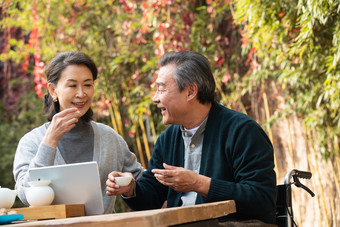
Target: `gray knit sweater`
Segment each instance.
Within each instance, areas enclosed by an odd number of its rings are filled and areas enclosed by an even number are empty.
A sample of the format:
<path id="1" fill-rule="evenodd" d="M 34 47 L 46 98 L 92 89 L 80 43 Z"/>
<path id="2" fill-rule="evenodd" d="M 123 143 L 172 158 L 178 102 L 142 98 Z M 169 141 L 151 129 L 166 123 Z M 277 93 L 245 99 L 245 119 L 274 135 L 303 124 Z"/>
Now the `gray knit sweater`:
<path id="1" fill-rule="evenodd" d="M 137 162 L 136 157 L 129 149 L 124 139 L 109 126 L 91 121 L 91 125 L 93 129 L 94 140 L 93 161 L 98 162 L 104 206 L 104 213 L 113 213 L 114 211 L 115 196 L 106 196 L 106 182 L 108 174 L 112 171 L 131 172 L 136 179 L 140 178 L 144 170 L 140 163 Z M 42 140 L 50 123 L 49 121 L 24 135 L 19 142 L 16 152 L 14 161 L 13 172 L 16 183 L 15 188 L 19 188 L 21 186 L 28 186 L 29 177 L 28 173 L 28 169 L 37 167 L 66 164 L 67 162 L 62 156 L 58 148 L 56 149 L 42 143 Z M 26 199 L 24 193 L 19 193 L 19 197 L 23 203 L 28 204 Z"/>

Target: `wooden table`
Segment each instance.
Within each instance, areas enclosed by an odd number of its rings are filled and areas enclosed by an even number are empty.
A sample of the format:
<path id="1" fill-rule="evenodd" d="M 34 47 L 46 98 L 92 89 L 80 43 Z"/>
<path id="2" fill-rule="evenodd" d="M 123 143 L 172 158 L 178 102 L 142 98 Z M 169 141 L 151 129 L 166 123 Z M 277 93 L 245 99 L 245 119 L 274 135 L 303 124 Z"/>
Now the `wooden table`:
<path id="1" fill-rule="evenodd" d="M 127 227 L 133 226 L 142 227 L 162 227 L 182 224 L 196 222 L 198 221 L 211 220 L 236 212 L 235 202 L 230 200 L 231 201 L 225 201 L 191 206 L 183 207 L 170 208 L 131 212 L 112 214 L 78 217 L 38 221 L 18 222 L 14 224 L 9 224 L 13 227 L 22 226 L 75 226 L 90 227 L 94 226 Z"/>
<path id="2" fill-rule="evenodd" d="M 53 219 L 67 218 L 74 217 L 85 216 L 85 211 L 84 204 L 64 204 L 60 205 L 56 205 L 42 206 L 30 207 L 18 208 L 8 209 L 9 212 L 14 210 L 17 214 L 21 214 L 25 216 L 23 220 L 32 220 Z"/>

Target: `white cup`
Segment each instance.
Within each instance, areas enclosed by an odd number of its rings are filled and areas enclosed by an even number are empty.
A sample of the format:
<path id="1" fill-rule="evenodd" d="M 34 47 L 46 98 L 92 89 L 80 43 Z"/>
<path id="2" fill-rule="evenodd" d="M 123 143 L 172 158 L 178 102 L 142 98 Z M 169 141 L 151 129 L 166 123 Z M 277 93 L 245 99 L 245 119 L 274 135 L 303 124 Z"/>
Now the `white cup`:
<path id="1" fill-rule="evenodd" d="M 116 184 L 120 185 L 121 186 L 125 186 L 129 185 L 132 179 L 132 176 L 127 176 L 123 177 L 115 177 L 115 180 Z"/>

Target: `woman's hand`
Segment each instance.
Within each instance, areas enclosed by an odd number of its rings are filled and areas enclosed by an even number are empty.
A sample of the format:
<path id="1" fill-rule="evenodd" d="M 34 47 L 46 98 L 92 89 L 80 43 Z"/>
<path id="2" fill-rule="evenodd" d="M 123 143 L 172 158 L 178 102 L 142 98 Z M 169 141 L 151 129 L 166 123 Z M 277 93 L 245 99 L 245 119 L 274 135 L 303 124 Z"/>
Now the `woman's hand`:
<path id="1" fill-rule="evenodd" d="M 133 177 L 129 185 L 125 186 L 121 186 L 115 183 L 115 177 L 121 177 L 128 176 L 132 176 L 132 174 L 130 173 L 123 173 L 115 171 L 112 171 L 108 176 L 108 178 L 106 182 L 107 187 L 106 188 L 106 194 L 110 196 L 115 195 L 119 195 L 124 194 L 124 196 L 129 197 L 133 196 L 134 194 L 134 183 L 135 179 Z"/>
<path id="2" fill-rule="evenodd" d="M 62 136 L 63 136 L 73 128 L 74 128 L 76 124 L 81 116 L 81 114 L 77 108 L 70 108 L 62 111 L 54 115 L 50 125 L 47 130 L 45 135 L 42 141 L 45 144 L 51 147 L 56 148 L 59 140 L 60 140 Z"/>

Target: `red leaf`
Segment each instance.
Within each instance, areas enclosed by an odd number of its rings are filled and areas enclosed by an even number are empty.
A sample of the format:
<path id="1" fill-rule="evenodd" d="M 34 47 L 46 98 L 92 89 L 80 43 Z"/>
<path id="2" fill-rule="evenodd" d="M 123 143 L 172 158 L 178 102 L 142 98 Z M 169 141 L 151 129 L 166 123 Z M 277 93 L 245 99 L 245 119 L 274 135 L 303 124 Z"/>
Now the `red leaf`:
<path id="1" fill-rule="evenodd" d="M 28 66 L 26 62 L 22 64 L 22 70 L 25 71 L 27 70 Z"/>
<path id="2" fill-rule="evenodd" d="M 193 20 L 190 14 L 190 13 L 187 12 L 183 17 L 183 21 L 185 25 L 186 24 L 190 26 L 193 24 Z"/>
<path id="3" fill-rule="evenodd" d="M 259 65 L 255 59 L 254 58 L 251 62 L 251 67 L 252 69 L 256 69 Z"/>
<path id="4" fill-rule="evenodd" d="M 222 82 L 226 85 L 228 85 L 228 81 L 232 78 L 231 77 L 229 74 L 225 74 L 222 79 Z"/>
<path id="5" fill-rule="evenodd" d="M 160 30 L 158 31 L 163 31 L 165 27 L 164 24 L 165 23 L 161 23 L 158 28 Z"/>
<path id="6" fill-rule="evenodd" d="M 223 57 L 219 56 L 217 61 L 216 62 L 217 65 L 220 66 L 224 63 L 225 59 Z"/>
<path id="7" fill-rule="evenodd" d="M 35 87 L 36 94 L 37 94 L 39 98 L 42 98 L 43 97 L 42 86 L 41 84 L 37 84 Z"/>
<path id="8" fill-rule="evenodd" d="M 148 2 L 143 1 L 145 2 L 142 3 L 143 9 L 147 9 L 148 7 Z"/>
<path id="9" fill-rule="evenodd" d="M 142 26 L 142 33 L 147 33 L 148 31 L 148 26 L 145 22 Z"/>
<path id="10" fill-rule="evenodd" d="M 131 138 L 135 138 L 134 137 L 136 133 L 136 131 L 134 130 L 130 130 L 129 133 L 129 135 Z"/>
<path id="11" fill-rule="evenodd" d="M 36 85 L 40 84 L 40 77 L 36 76 L 35 75 L 34 81 Z"/>
<path id="12" fill-rule="evenodd" d="M 248 41 L 248 37 L 244 34 L 241 33 L 242 37 L 241 39 L 242 43 L 241 47 L 244 48 L 245 48 L 246 44 L 247 46 Z"/>
<path id="13" fill-rule="evenodd" d="M 213 7 L 212 6 L 208 6 L 207 8 L 207 12 L 210 13 L 212 13 Z"/>

